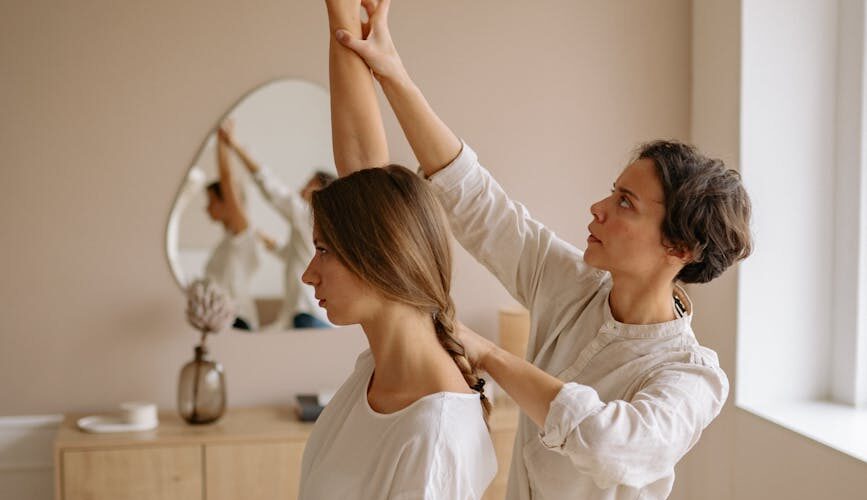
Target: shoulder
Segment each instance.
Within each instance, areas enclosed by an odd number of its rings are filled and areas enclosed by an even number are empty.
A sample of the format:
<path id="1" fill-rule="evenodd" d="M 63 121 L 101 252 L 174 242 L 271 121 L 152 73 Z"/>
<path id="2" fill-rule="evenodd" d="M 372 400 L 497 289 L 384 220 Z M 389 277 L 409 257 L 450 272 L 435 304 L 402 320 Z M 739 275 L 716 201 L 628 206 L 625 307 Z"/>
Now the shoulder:
<path id="1" fill-rule="evenodd" d="M 403 410 L 400 418 L 402 425 L 424 430 L 425 440 L 434 446 L 438 442 L 450 442 L 450 436 L 459 436 L 480 431 L 487 433 L 480 401 L 478 394 L 468 394 L 449 392 L 439 392 L 422 397 Z"/>
<path id="2" fill-rule="evenodd" d="M 252 225 L 248 225 L 248 227 L 239 233 L 233 235 L 229 235 L 229 240 L 233 246 L 240 248 L 248 249 L 252 250 L 256 248 L 257 244 L 257 239 L 255 231 Z"/>
<path id="3" fill-rule="evenodd" d="M 652 385 L 659 387 L 669 387 L 664 392 L 671 393 L 676 387 L 678 392 L 687 392 L 693 394 L 704 393 L 722 401 L 726 399 L 729 388 L 728 376 L 720 366 L 717 353 L 711 349 L 700 345 L 690 334 L 691 340 L 681 350 L 674 352 L 663 362 L 654 367 L 646 376 L 642 385 L 646 387 Z"/>
<path id="4" fill-rule="evenodd" d="M 474 456 L 480 453 L 485 454 L 490 446 L 490 435 L 484 419 L 484 415 L 478 394 L 466 394 L 446 392 L 424 397 L 413 409 L 412 415 L 406 415 L 413 425 L 425 429 L 427 445 L 434 449 L 442 456 Z"/>

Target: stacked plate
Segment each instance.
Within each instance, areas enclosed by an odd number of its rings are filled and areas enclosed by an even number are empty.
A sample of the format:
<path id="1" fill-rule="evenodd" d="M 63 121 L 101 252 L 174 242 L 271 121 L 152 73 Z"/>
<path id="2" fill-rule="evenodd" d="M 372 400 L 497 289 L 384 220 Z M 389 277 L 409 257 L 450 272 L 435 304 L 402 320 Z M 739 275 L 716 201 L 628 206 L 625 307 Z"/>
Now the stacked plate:
<path id="1" fill-rule="evenodd" d="M 127 432 L 147 431 L 158 427 L 157 409 L 156 404 L 140 402 L 128 402 L 120 404 L 120 411 L 114 414 L 106 415 L 96 415 L 84 417 L 77 421 L 78 427 L 85 432 L 100 433 Z"/>

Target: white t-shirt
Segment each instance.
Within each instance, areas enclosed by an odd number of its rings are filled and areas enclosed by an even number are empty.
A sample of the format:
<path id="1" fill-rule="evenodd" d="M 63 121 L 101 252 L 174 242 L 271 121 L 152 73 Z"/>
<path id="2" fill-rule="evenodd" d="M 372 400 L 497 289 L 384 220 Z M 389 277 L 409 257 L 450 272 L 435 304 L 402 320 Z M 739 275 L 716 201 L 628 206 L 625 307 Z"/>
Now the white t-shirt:
<path id="1" fill-rule="evenodd" d="M 258 329 L 258 315 L 256 306 L 250 290 L 250 281 L 258 268 L 260 260 L 258 246 L 253 230 L 249 226 L 246 230 L 234 235 L 226 231 L 225 236 L 213 251 L 205 267 L 205 276 L 213 281 L 226 291 L 236 304 L 237 310 L 236 315 L 246 321 L 252 330 Z"/>
<path id="2" fill-rule="evenodd" d="M 328 404 L 318 419 L 304 451 L 299 500 L 372 500 L 395 499 L 464 500 L 480 499 L 496 473 L 497 465 L 493 444 L 485 424 L 478 394 L 442 392 L 423 397 L 402 410 L 388 414 L 377 413 L 369 405 L 366 392 L 375 367 L 372 355 L 368 349 L 358 357 L 354 371 Z"/>
<path id="3" fill-rule="evenodd" d="M 278 322 L 290 328 L 293 326 L 293 318 L 300 313 L 307 313 L 328 324 L 327 316 L 314 297 L 314 288 L 302 283 L 301 276 L 315 254 L 312 236 L 312 218 L 309 204 L 296 192 L 291 190 L 284 184 L 264 165 L 252 176 L 261 192 L 284 218 L 290 227 L 286 243 L 276 253 L 285 263 L 284 282 L 284 302 Z"/>
<path id="4" fill-rule="evenodd" d="M 540 428 L 522 412 L 512 457 L 507 500 L 634 500 L 659 500 L 667 498 L 673 486 L 675 465 L 698 440 L 703 429 L 720 413 L 730 388 L 715 353 L 699 344 L 691 328 L 692 305 L 682 288 L 674 291 L 685 312 L 681 317 L 664 323 L 645 325 L 625 324 L 614 320 L 607 300 L 612 286 L 610 274 L 585 264 L 582 252 L 533 219 L 524 206 L 510 199 L 486 169 L 482 168 L 474 151 L 465 145 L 456 160 L 430 178 L 433 186 L 449 217 L 452 230 L 463 247 L 495 275 L 515 299 L 531 311 L 531 328 L 526 359 L 566 383 L 552 402 L 544 426 Z"/>

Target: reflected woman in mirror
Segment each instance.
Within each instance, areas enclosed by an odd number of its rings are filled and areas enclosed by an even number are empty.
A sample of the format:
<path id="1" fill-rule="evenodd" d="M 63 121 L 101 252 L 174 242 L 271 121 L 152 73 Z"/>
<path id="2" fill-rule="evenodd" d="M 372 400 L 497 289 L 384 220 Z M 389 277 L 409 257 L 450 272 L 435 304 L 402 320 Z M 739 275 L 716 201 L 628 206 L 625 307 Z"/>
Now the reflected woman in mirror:
<path id="1" fill-rule="evenodd" d="M 240 144 L 232 130 L 221 130 L 221 138 L 238 156 L 252 177 L 264 197 L 286 221 L 289 227 L 289 232 L 286 243 L 281 246 L 269 235 L 259 231 L 257 235 L 268 250 L 273 253 L 284 262 L 284 298 L 278 323 L 286 328 L 327 328 L 332 326 L 316 303 L 312 289 L 302 284 L 301 275 L 314 254 L 310 205 L 313 192 L 328 185 L 335 177 L 326 171 L 316 171 L 300 191 L 294 191 L 284 184 L 267 166 L 256 161 L 247 150 Z"/>
<path id="2" fill-rule="evenodd" d="M 452 261 L 446 217 L 426 182 L 406 168 L 388 164 L 388 152 L 371 76 L 363 61 L 332 39 L 330 49 L 330 70 L 333 149 L 340 178 L 313 195 L 315 255 L 304 274 L 304 281 L 313 287 L 330 320 L 337 325 L 360 324 L 370 347 L 358 357 L 354 370 L 319 416 L 304 452 L 299 499 L 480 499 L 496 472 L 496 460 L 486 421 L 490 406 L 483 394 L 484 385 L 455 335 L 455 309 L 450 294 Z M 358 1 L 328 0 L 327 4 L 332 34 L 337 27 L 362 33 Z"/>
<path id="3" fill-rule="evenodd" d="M 219 128 L 217 146 L 217 160 L 219 180 L 207 185 L 208 204 L 207 209 L 208 215 L 213 221 L 221 223 L 225 231 L 223 238 L 213 251 L 205 267 L 205 276 L 215 282 L 231 296 L 237 307 L 237 317 L 233 327 L 242 330 L 254 330 L 258 328 L 258 316 L 256 306 L 250 292 L 250 282 L 259 265 L 258 242 L 249 222 L 243 203 L 242 191 L 235 178 L 230 163 L 229 147 L 223 138 L 231 132 L 233 125 L 231 121 L 227 121 Z"/>
<path id="4" fill-rule="evenodd" d="M 336 39 L 363 57 L 382 87 L 424 172 L 445 208 L 457 239 L 473 256 L 491 270 L 512 295 L 530 311 L 532 321 L 527 362 L 463 327 L 458 332 L 470 358 L 487 371 L 523 410 L 513 452 L 507 499 L 581 499 L 667 499 L 674 481 L 674 467 L 722 409 L 730 386 L 714 352 L 700 345 L 691 329 L 692 305 L 680 283 L 706 283 L 751 253 L 750 201 L 738 174 L 686 144 L 659 140 L 641 146 L 630 163 L 614 181 L 611 193 L 590 207 L 587 250 L 579 250 L 530 217 L 525 207 L 510 199 L 470 149 L 436 115 L 403 66 L 389 34 L 387 19 L 390 0 L 363 0 L 370 17 L 369 28 L 361 36 L 347 29 L 336 33 Z"/>

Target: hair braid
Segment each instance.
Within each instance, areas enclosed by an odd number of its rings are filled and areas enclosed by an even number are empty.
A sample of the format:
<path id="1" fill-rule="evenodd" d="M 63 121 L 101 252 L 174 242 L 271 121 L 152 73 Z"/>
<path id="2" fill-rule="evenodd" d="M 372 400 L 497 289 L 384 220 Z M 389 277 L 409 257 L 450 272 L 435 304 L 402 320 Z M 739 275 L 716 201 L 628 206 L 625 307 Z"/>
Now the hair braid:
<path id="1" fill-rule="evenodd" d="M 478 374 L 476 369 L 469 361 L 464 347 L 454 334 L 455 328 L 455 311 L 453 302 L 449 296 L 447 304 L 433 316 L 435 329 L 439 342 L 449 354 L 459 369 L 469 387 L 480 393 L 480 400 L 486 425 L 489 429 L 489 417 L 492 406 L 489 400 L 484 394 L 484 388 L 485 381 Z"/>

